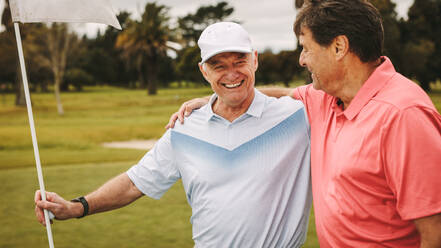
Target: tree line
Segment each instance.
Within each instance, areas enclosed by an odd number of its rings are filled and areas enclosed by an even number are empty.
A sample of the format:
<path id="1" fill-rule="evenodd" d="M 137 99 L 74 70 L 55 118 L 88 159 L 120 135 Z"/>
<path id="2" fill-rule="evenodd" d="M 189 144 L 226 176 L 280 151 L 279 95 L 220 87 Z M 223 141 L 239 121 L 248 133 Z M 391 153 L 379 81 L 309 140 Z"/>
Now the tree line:
<path id="1" fill-rule="evenodd" d="M 173 23 L 169 13 L 170 7 L 155 3 L 147 3 L 139 20 L 132 18 L 130 12 L 122 11 L 117 17 L 124 31 L 119 31 L 109 27 L 103 33 L 99 31 L 95 38 L 81 37 L 65 24 L 31 24 L 21 25 L 21 29 L 31 90 L 44 92 L 53 87 L 57 99 L 62 91 L 76 90 L 81 91 L 84 85 L 109 85 L 121 87 L 147 89 L 148 94 L 156 94 L 158 87 L 168 87 L 171 82 L 190 82 L 203 85 L 204 81 L 196 64 L 201 60 L 196 42 L 203 29 L 213 23 L 225 20 L 240 22 L 242 20 L 233 20 L 231 16 L 235 9 L 227 2 L 218 2 L 217 4 L 201 6 L 194 12 L 178 18 Z M 390 57 L 399 72 L 418 81 L 424 90 L 430 91 L 430 83 L 441 79 L 441 0 L 415 0 L 409 10 L 407 19 L 398 18 L 394 3 L 389 0 L 370 0 L 379 10 L 384 20 L 385 40 L 385 55 Z M 256 75 L 256 84 L 282 83 L 288 86 L 294 79 L 309 80 L 309 74 L 297 64 L 301 50 L 280 51 L 276 53 L 268 49 L 259 54 L 259 69 Z M 6 7 L 1 19 L 5 29 L 0 35 L 0 89 L 6 92 L 16 91 L 16 105 L 24 105 L 24 100 L 14 32 L 7 0 Z M 301 6 L 303 0 L 294 0 L 295 7 Z M 61 115 L 63 110 L 60 102 L 58 111 Z"/>

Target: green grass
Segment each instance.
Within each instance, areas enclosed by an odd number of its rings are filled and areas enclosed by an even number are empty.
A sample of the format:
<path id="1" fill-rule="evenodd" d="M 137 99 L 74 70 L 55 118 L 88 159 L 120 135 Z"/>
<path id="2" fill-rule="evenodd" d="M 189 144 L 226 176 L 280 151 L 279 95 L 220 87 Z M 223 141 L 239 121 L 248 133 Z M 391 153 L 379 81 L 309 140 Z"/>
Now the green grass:
<path id="1" fill-rule="evenodd" d="M 101 142 L 136 139 L 147 139 L 160 137 L 172 112 L 176 111 L 182 102 L 195 97 L 209 94 L 211 90 L 207 88 L 184 90 L 160 90 L 158 96 L 147 96 L 146 91 L 105 88 L 87 88 L 85 92 L 75 93 L 62 93 L 62 99 L 65 112 L 65 116 L 57 116 L 53 93 L 41 94 L 32 94 L 35 123 L 47 190 L 56 192 L 68 199 L 90 192 L 110 178 L 126 170 L 144 155 L 145 151 L 126 149 L 111 149 L 102 147 Z M 187 203 L 181 183 L 177 183 L 160 201 L 154 200 L 144 197 L 135 204 L 119 210 L 88 217 L 81 220 L 57 221 L 53 226 L 55 247 L 193 247 L 190 220 L 191 210 Z M 0 175 L 2 199 L 0 206 L 0 247 L 48 247 L 46 229 L 37 223 L 34 214 L 33 194 L 38 187 L 33 150 L 26 109 L 13 106 L 13 95 L 2 95 L 0 101 Z"/>
<path id="2" fill-rule="evenodd" d="M 75 164 L 91 162 L 109 162 L 133 160 L 139 158 L 143 155 L 142 151 L 124 149 L 114 150 L 109 154 L 109 150 L 101 147 L 102 142 L 138 139 L 147 139 L 160 137 L 171 113 L 175 112 L 183 101 L 199 96 L 208 94 L 212 91 L 207 88 L 184 90 L 161 90 L 157 96 L 147 96 L 145 91 L 137 90 L 127 90 L 108 87 L 104 88 L 88 88 L 87 92 L 62 94 L 62 99 L 65 112 L 65 116 L 59 116 L 56 112 L 53 94 L 33 94 L 32 97 L 37 136 L 42 162 L 45 166 L 57 164 Z M 27 167 L 35 165 L 34 158 L 26 108 L 20 108 L 13 106 L 13 96 L 8 94 L 0 105 L 0 169 L 8 168 Z"/>
<path id="3" fill-rule="evenodd" d="M 191 228 L 189 221 L 191 210 L 186 201 L 181 183 L 176 183 L 160 201 L 144 197 L 131 205 L 115 211 L 90 216 L 80 220 L 56 221 L 52 227 L 55 247 L 144 247 L 193 247 Z M 31 168 L 2 170 L 0 176 L 2 197 L 0 207 L 0 247 L 48 247 L 46 229 L 37 222 L 34 215 L 33 193 L 38 186 L 35 170 Z M 76 198 L 79 194 L 91 191 L 110 178 L 127 170 L 136 161 L 105 164 L 89 164 L 73 166 L 56 166 L 44 168 L 44 174 L 47 190 L 54 190 L 67 199 Z"/>
<path id="4" fill-rule="evenodd" d="M 57 116 L 53 93 L 32 94 L 35 121 L 37 128 L 37 134 L 47 190 L 56 192 L 68 199 L 90 192 L 110 178 L 126 170 L 144 155 L 144 151 L 125 149 L 111 149 L 102 147 L 101 142 L 157 138 L 161 136 L 169 117 L 183 101 L 199 96 L 210 94 L 211 90 L 207 88 L 185 89 L 170 89 L 160 90 L 158 96 L 147 96 L 146 91 L 121 89 L 106 87 L 95 87 L 79 93 L 62 93 L 62 99 L 66 114 L 62 116 Z M 192 247 L 190 218 L 191 210 L 186 201 L 182 186 L 179 181 L 162 199 L 158 201 L 143 197 L 135 203 L 122 209 L 92 216 L 80 220 L 58 221 L 53 225 L 55 247 Z M 38 224 L 34 216 L 33 194 L 38 187 L 34 159 L 26 109 L 13 106 L 14 97 L 12 94 L 0 95 L 0 193 L 2 197 L 0 201 L 0 248 L 23 247 L 48 247 L 45 228 Z M 319 247 L 315 231 L 314 219 L 311 215 L 306 247 Z M 438 110 L 441 111 L 441 84 L 437 84 L 431 97 Z"/>

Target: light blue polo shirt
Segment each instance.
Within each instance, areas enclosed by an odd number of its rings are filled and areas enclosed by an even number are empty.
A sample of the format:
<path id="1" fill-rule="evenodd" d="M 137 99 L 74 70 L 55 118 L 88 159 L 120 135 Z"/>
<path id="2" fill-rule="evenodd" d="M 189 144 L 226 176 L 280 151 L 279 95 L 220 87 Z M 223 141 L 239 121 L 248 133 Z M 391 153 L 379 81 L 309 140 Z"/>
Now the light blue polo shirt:
<path id="1" fill-rule="evenodd" d="M 196 247 L 248 247 L 252 248 L 265 247 L 300 247 L 305 241 L 312 197 L 310 181 L 310 148 L 309 125 L 304 106 L 301 102 L 288 97 L 278 99 L 267 97 L 255 89 L 255 97 L 247 112 L 232 122 L 213 113 L 211 106 L 217 96 L 213 94 L 209 103 L 188 117 L 183 125 L 177 123 L 174 129 L 168 130 L 147 154 L 126 173 L 140 191 L 152 198 L 159 199 L 177 180 L 182 179 L 188 202 L 192 209 L 193 239 Z"/>

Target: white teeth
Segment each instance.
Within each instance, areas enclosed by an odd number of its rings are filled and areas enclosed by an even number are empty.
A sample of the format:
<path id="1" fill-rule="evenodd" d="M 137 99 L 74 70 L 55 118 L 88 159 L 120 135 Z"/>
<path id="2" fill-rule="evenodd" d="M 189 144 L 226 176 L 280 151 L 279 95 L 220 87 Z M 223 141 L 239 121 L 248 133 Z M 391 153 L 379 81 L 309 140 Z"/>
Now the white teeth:
<path id="1" fill-rule="evenodd" d="M 228 88 L 232 88 L 236 87 L 240 85 L 240 83 L 236 84 L 226 84 L 225 86 Z"/>
<path id="2" fill-rule="evenodd" d="M 243 83 L 243 79 L 241 82 L 234 84 L 222 84 L 227 88 L 234 88 L 239 86 Z"/>

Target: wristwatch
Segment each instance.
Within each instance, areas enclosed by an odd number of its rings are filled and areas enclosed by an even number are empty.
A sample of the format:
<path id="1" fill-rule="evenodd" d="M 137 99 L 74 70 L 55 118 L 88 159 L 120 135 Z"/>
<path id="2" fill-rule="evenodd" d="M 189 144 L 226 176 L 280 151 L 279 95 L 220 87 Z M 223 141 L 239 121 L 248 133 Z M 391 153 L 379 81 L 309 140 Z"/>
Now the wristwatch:
<path id="1" fill-rule="evenodd" d="M 82 218 L 88 214 L 89 210 L 89 206 L 87 200 L 83 197 L 85 196 L 81 196 L 77 198 L 71 200 L 71 202 L 80 202 L 83 206 L 84 212 L 83 210 L 83 215 L 76 218 Z"/>

